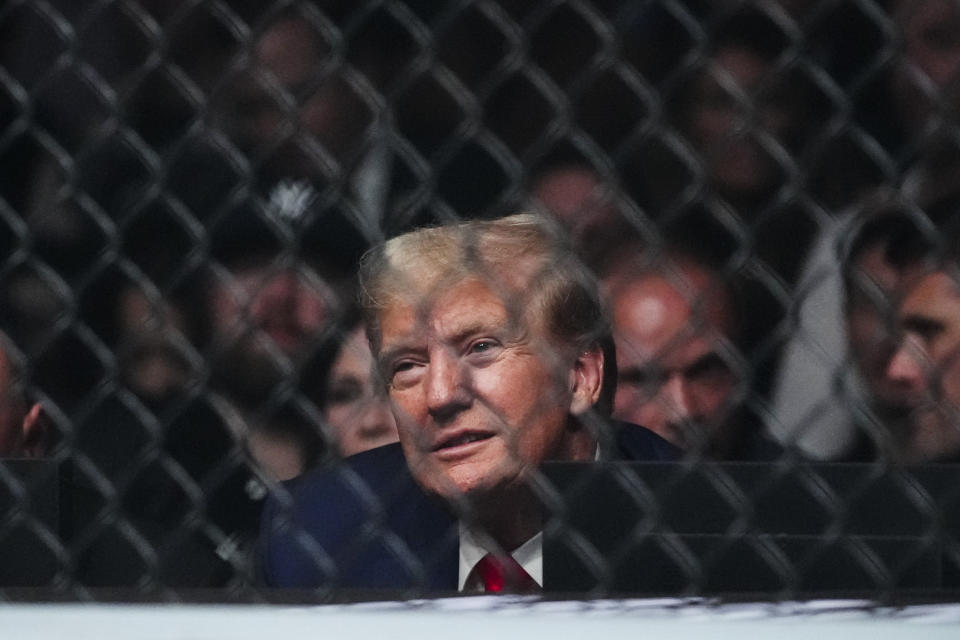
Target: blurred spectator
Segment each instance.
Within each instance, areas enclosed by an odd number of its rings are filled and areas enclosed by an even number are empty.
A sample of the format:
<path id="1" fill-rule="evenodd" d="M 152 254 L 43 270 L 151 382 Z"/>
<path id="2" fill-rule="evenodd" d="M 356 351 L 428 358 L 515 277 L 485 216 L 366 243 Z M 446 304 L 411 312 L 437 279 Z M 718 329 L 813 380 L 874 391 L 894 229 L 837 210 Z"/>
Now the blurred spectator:
<path id="1" fill-rule="evenodd" d="M 742 374 L 746 364 L 738 349 L 741 320 L 736 295 L 725 277 L 691 256 L 674 251 L 645 255 L 639 247 L 614 264 L 603 280 L 611 308 L 617 352 L 618 382 L 613 416 L 618 419 L 645 426 L 686 451 L 718 459 L 765 459 L 777 456 L 779 449 L 760 434 L 758 427 L 741 405 L 747 396 L 747 377 Z"/>
<path id="2" fill-rule="evenodd" d="M 46 452 L 48 435 L 42 407 L 39 403 L 31 403 L 27 398 L 23 385 L 22 374 L 4 346 L 0 344 L 0 457 L 27 457 L 34 458 L 43 456 Z"/>
<path id="3" fill-rule="evenodd" d="M 679 116 L 682 128 L 702 158 L 712 186 L 727 199 L 737 204 L 752 205 L 759 200 L 767 198 L 783 179 L 783 169 L 771 151 L 791 140 L 788 136 L 796 136 L 800 104 L 784 93 L 790 86 L 774 75 L 775 59 L 770 52 L 762 51 L 762 39 L 744 34 L 738 39 L 722 40 L 716 43 L 702 73 L 694 80 L 689 93 L 683 96 Z"/>
<path id="4" fill-rule="evenodd" d="M 226 270 L 210 269 L 211 354 L 216 386 L 244 406 L 254 405 L 286 383 L 300 389 L 316 388 L 320 383 L 333 334 L 351 297 L 350 284 L 359 256 L 369 240 L 380 237 L 380 226 L 390 186 L 390 164 L 379 115 L 385 42 L 376 41 L 382 19 L 368 16 L 363 28 L 350 33 L 340 30 L 357 18 L 350 3 L 300 1 L 262 16 L 255 31 L 250 54 L 214 99 L 214 119 L 243 153 L 251 179 L 227 195 L 228 201 L 211 203 L 216 212 L 207 222 L 213 256 Z"/>
<path id="5" fill-rule="evenodd" d="M 285 380 L 306 389 L 316 386 L 336 327 L 353 296 L 351 289 L 356 263 L 365 245 L 359 232 L 334 211 L 319 209 L 317 192 L 303 182 L 278 184 L 267 203 L 255 198 L 222 218 L 213 230 L 213 255 L 226 269 L 211 269 L 209 303 L 212 331 L 212 361 L 216 385 L 247 403 L 263 399 Z"/>
<path id="6" fill-rule="evenodd" d="M 960 461 L 960 286 L 957 279 L 960 272 L 960 228 L 957 214 L 960 210 L 960 202 L 955 198 L 936 207 L 928 213 L 935 226 L 929 228 L 922 219 L 908 228 L 905 224 L 887 247 L 886 258 L 901 274 L 896 313 L 897 342 L 886 368 L 889 387 L 899 395 L 910 410 L 908 420 L 889 424 L 885 439 L 879 439 L 880 454 L 906 463 Z"/>
<path id="7" fill-rule="evenodd" d="M 923 138 L 931 139 L 943 134 L 946 128 L 956 128 L 960 114 L 960 7 L 953 0 L 890 0 L 890 14 L 902 38 L 903 55 L 894 59 L 889 88 L 907 149 L 923 142 Z"/>
<path id="8" fill-rule="evenodd" d="M 786 184 L 794 170 L 791 156 L 798 153 L 810 129 L 818 103 L 812 87 L 803 74 L 789 64 L 790 35 L 762 9 L 746 7 L 717 17 L 706 47 L 693 70 L 681 76 L 675 88 L 665 94 L 673 124 L 698 154 L 696 158 L 685 157 L 687 163 L 699 161 L 693 176 L 675 166 L 677 149 L 661 149 L 659 159 L 672 161 L 657 167 L 655 155 L 647 168 L 652 172 L 646 178 L 647 197 L 658 206 L 675 205 L 696 175 L 701 173 L 706 186 L 726 200 L 749 222 L 755 219 L 777 190 Z"/>
<path id="9" fill-rule="evenodd" d="M 828 202 L 836 206 L 848 205 L 863 197 L 872 189 L 882 185 L 895 187 L 912 172 L 918 160 L 956 145 L 956 133 L 960 120 L 960 7 L 951 0 L 886 0 L 880 3 L 886 13 L 864 12 L 851 3 L 836 3 L 840 19 L 832 20 L 833 71 L 853 109 L 849 125 L 837 131 L 833 140 L 809 167 L 818 191 L 829 193 Z"/>
<path id="10" fill-rule="evenodd" d="M 865 421 L 857 415 L 870 415 L 878 399 L 887 396 L 891 412 L 896 405 L 891 394 L 886 394 L 886 364 L 892 348 L 892 297 L 899 281 L 899 273 L 886 260 L 886 249 L 907 205 L 901 195 L 890 190 L 880 190 L 824 230 L 809 257 L 797 288 L 800 293 L 794 326 L 777 373 L 767 427 L 779 437 L 795 445 L 804 453 L 816 458 L 839 459 L 859 459 L 873 454 L 860 451 L 866 446 L 859 439 L 857 424 Z"/>
<path id="11" fill-rule="evenodd" d="M 197 378 L 196 361 L 199 354 L 195 350 L 202 331 L 199 325 L 203 318 L 195 312 L 198 303 L 196 287 L 186 286 L 165 295 L 153 288 L 149 282 L 128 281 L 122 283 L 111 299 L 115 301 L 115 336 L 114 349 L 123 383 L 141 398 L 155 400 L 168 399 L 180 393 Z"/>
<path id="12" fill-rule="evenodd" d="M 0 567 L 0 587 L 45 587 L 64 569 L 61 540 L 53 540 L 44 533 L 59 534 L 58 526 L 59 484 L 54 460 L 37 461 L 47 455 L 50 434 L 41 404 L 29 401 L 22 370 L 15 356 L 17 352 L 3 338 L 0 342 L 0 457 L 4 470 L 0 483 L 0 516 L 3 520 L 3 533 L 0 537 L 0 553 L 4 557 Z M 28 461 L 10 460 L 16 458 L 33 458 Z"/>
<path id="13" fill-rule="evenodd" d="M 320 3 L 300 0 L 269 17 L 254 34 L 251 57 L 213 102 L 218 123 L 244 154 L 265 192 L 283 182 L 308 184 L 325 198 L 337 199 L 343 214 L 370 237 L 377 235 L 389 184 L 389 169 L 378 113 L 380 98 L 376 90 L 381 63 L 380 44 L 360 38 L 344 41 L 344 33 L 337 30 L 347 18 L 345 4 L 335 3 L 325 7 Z"/>
<path id="14" fill-rule="evenodd" d="M 558 151 L 542 162 L 540 167 L 534 170 L 530 187 L 533 208 L 556 218 L 568 232 L 579 254 L 593 268 L 599 268 L 608 253 L 627 236 L 631 236 L 633 230 L 624 215 L 620 196 L 613 185 L 596 169 L 583 154 L 570 151 Z"/>
<path id="15" fill-rule="evenodd" d="M 661 81 L 667 127 L 651 132 L 650 143 L 639 148 L 632 159 L 624 163 L 629 188 L 660 228 L 712 226 L 735 245 L 728 256 L 748 278 L 744 306 L 754 310 L 741 327 L 746 347 L 759 349 L 751 360 L 756 369 L 757 391 L 765 394 L 784 336 L 782 325 L 804 259 L 825 215 L 814 199 L 804 197 L 802 167 L 795 161 L 805 153 L 826 102 L 807 72 L 792 55 L 799 36 L 764 6 L 739 4 L 734 10 L 716 10 L 712 2 L 703 23 L 709 28 L 697 35 L 685 50 L 686 58 L 674 60 L 675 70 Z"/>
<path id="16" fill-rule="evenodd" d="M 861 394 L 881 424 L 891 425 L 902 421 L 913 403 L 908 393 L 888 375 L 889 362 L 895 348 L 894 315 L 898 289 L 903 285 L 903 268 L 891 261 L 890 254 L 900 240 L 900 235 L 912 231 L 909 215 L 888 204 L 886 210 L 872 211 L 859 229 L 854 230 L 843 267 L 844 302 L 845 325 L 851 360 L 848 365 L 850 372 L 848 379 L 861 386 Z"/>
<path id="17" fill-rule="evenodd" d="M 921 207 L 937 200 L 956 185 L 957 150 L 956 139 L 960 90 L 960 7 L 949 0 L 889 1 L 884 4 L 892 28 L 899 37 L 899 55 L 883 56 L 879 52 L 889 41 L 889 31 L 880 30 L 869 38 L 836 33 L 837 50 L 856 62 L 837 61 L 848 68 L 838 79 L 858 88 L 850 94 L 857 106 L 855 122 L 864 128 L 844 130 L 836 148 L 830 149 L 819 164 L 829 191 L 850 195 L 863 194 L 867 186 L 881 184 L 880 195 L 862 195 L 856 207 L 862 214 L 847 214 L 820 230 L 819 239 L 807 259 L 799 292 L 797 336 L 791 342 L 779 379 L 770 428 L 777 433 L 795 439 L 800 449 L 820 458 L 862 458 L 876 455 L 874 438 L 866 436 L 857 426 L 870 430 L 856 415 L 865 406 L 881 425 L 898 420 L 897 401 L 885 411 L 883 399 L 891 391 L 884 371 L 892 337 L 893 290 L 900 276 L 893 277 L 877 245 L 848 258 L 863 276 L 851 280 L 849 272 L 842 277 L 837 246 L 857 246 L 856 237 L 878 208 L 911 210 L 914 198 Z M 870 282 L 870 297 L 856 290 Z M 855 32 L 866 35 L 871 32 L 863 23 Z M 869 339 L 856 347 L 858 332 Z M 865 51 L 848 51 L 852 45 Z"/>
<path id="18" fill-rule="evenodd" d="M 635 236 L 679 226 L 697 228 L 709 216 L 725 235 L 699 234 L 706 245 L 736 244 L 703 273 L 685 263 L 647 280 L 689 320 L 690 338 L 734 359 L 727 373 L 737 378 L 712 408 L 736 422 L 747 367 L 757 392 L 787 335 L 807 361 L 807 378 L 782 370 L 770 426 L 818 457 L 852 459 L 899 458 L 909 445 L 890 433 L 943 432 L 951 396 L 952 359 L 924 340 L 916 326 L 933 318 L 925 292 L 948 304 L 955 293 L 936 269 L 908 286 L 917 264 L 891 262 L 901 224 L 875 211 L 833 217 L 834 204 L 849 202 L 868 183 L 884 182 L 896 192 L 894 208 L 913 211 L 908 195 L 950 187 L 956 176 L 909 174 L 918 160 L 938 169 L 960 139 L 960 5 L 954 0 L 879 0 L 875 3 L 674 0 L 650 3 L 465 3 L 452 8 L 437 0 L 360 4 L 339 0 L 203 3 L 98 3 L 52 0 L 10 4 L 0 22 L 2 144 L 0 148 L 0 315 L 46 396 L 51 423 L 25 416 L 28 435 L 19 442 L 20 402 L 7 403 L 0 415 L 0 452 L 38 453 L 33 434 L 58 427 L 75 453 L 75 485 L 94 492 L 93 506 L 76 519 L 79 580 L 104 585 L 114 547 L 128 550 L 134 566 L 199 585 L 230 578 L 220 547 L 238 528 L 223 514 L 255 511 L 255 500 L 222 498 L 221 481 L 246 491 L 248 445 L 274 478 L 293 477 L 326 453 L 318 418 L 290 398 L 326 389 L 322 416 L 334 428 L 344 392 L 324 381 L 337 344 L 357 256 L 368 242 L 417 222 L 487 215 L 510 182 L 514 199 L 528 186 L 536 207 L 562 220 L 592 267 L 617 258 L 611 247 Z M 730 318 L 727 283 L 697 284 L 745 271 L 763 299 L 746 292 L 747 317 Z M 172 536 L 208 509 L 216 527 L 184 534 L 202 553 L 195 570 Z M 367 355 L 357 332 L 340 353 L 358 381 Z M 533 162 L 558 134 L 577 140 L 579 152 Z M 636 173 L 619 173 L 633 146 L 646 152 L 653 140 L 661 146 Z M 661 65 L 635 64 L 630 48 L 649 48 Z M 164 551 L 155 565 L 137 537 L 141 534 Z M 110 528 L 117 535 L 88 555 L 100 531 Z M 857 153 L 838 152 L 826 140 L 843 137 Z M 211 278 L 199 296 L 192 281 L 199 270 Z M 684 407 L 689 425 L 713 422 Z M 820 93 L 828 94 L 836 110 L 826 118 Z M 0 355 L 0 389 L 12 365 Z M 664 351 L 673 357 L 685 342 L 677 338 Z M 665 21 L 685 33 L 663 37 Z M 519 171 L 533 164 L 529 182 Z"/>
<path id="19" fill-rule="evenodd" d="M 891 376 L 891 361 L 898 348 L 898 309 L 912 293 L 911 274 L 924 256 L 917 239 L 931 233 L 951 217 L 956 196 L 944 192 L 944 184 L 930 185 L 920 176 L 911 183 L 935 188 L 920 192 L 881 189 L 829 227 L 811 255 L 800 288 L 805 294 L 798 310 L 797 327 L 789 345 L 777 381 L 769 423 L 770 430 L 813 457 L 848 460 L 904 460 L 912 421 L 920 396 L 917 387 L 921 380 Z M 901 352 L 898 363 L 906 363 Z"/>
<path id="20" fill-rule="evenodd" d="M 221 587 L 250 578 L 252 569 L 247 555 L 256 529 L 264 491 L 262 483 L 248 466 L 241 436 L 232 431 L 233 421 L 214 397 L 189 397 L 159 405 L 138 402 L 121 391 L 100 404 L 93 415 L 76 426 L 86 434 L 72 461 L 68 538 L 74 553 L 74 575 L 78 583 L 90 587 L 137 587 L 147 589 Z"/>
<path id="21" fill-rule="evenodd" d="M 204 342 L 203 285 L 194 278 L 177 278 L 185 265 L 157 260 L 168 248 L 153 235 L 154 253 L 139 254 L 139 241 L 128 245 L 146 271 L 109 271 L 84 293 L 83 306 L 89 329 L 97 333 L 115 357 L 111 365 L 111 384 L 101 388 L 72 421 L 69 476 L 70 494 L 67 536 L 75 550 L 74 575 L 80 584 L 97 587 L 142 585 L 147 578 L 154 587 L 222 587 L 249 571 L 244 555 L 259 518 L 260 501 L 256 473 L 249 467 L 243 448 L 243 434 L 237 429 L 228 406 L 201 384 L 206 371 L 199 351 Z M 101 517 L 105 509 L 113 514 L 108 520 Z"/>
<path id="22" fill-rule="evenodd" d="M 277 405 L 273 403 L 265 407 L 248 407 L 243 412 L 246 425 L 249 452 L 254 461 L 268 478 L 278 481 L 285 481 L 297 477 L 307 470 L 317 465 L 328 448 L 318 423 L 300 407 L 294 399 L 289 398 Z"/>
<path id="23" fill-rule="evenodd" d="M 216 288 L 215 292 L 213 317 L 215 331 L 228 335 L 257 330 L 263 333 L 255 339 L 259 342 L 270 341 L 262 346 L 263 351 L 273 350 L 291 357 L 296 356 L 307 343 L 332 321 L 337 303 L 334 292 L 327 282 L 314 276 L 304 264 L 274 265 L 254 259 L 248 264 L 234 264 L 232 273 L 235 289 Z"/>
<path id="24" fill-rule="evenodd" d="M 279 480 L 289 480 L 321 462 L 321 456 L 333 450 L 340 458 L 398 441 L 397 427 L 387 399 L 385 387 L 379 381 L 363 324 L 358 317 L 352 315 L 341 325 L 347 328 L 336 346 L 324 359 L 330 369 L 322 374 L 322 389 L 317 400 L 322 420 L 330 430 L 326 437 L 318 422 L 299 409 L 294 401 L 285 401 L 276 409 L 268 402 L 266 406 L 242 408 L 249 427 L 249 447 L 254 460 L 272 477 Z"/>
<path id="25" fill-rule="evenodd" d="M 352 329 L 345 337 L 331 368 L 323 399 L 323 417 L 334 433 L 340 454 L 344 457 L 397 441 L 398 437 L 396 423 L 390 408 L 385 385 L 375 370 L 374 361 L 363 325 L 359 324 Z"/>

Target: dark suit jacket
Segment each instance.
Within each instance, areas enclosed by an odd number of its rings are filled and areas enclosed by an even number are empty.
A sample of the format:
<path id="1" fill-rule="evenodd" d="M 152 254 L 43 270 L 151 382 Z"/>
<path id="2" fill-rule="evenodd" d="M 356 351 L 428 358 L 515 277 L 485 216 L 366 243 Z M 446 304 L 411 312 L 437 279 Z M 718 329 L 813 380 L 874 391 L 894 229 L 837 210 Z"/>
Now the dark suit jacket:
<path id="1" fill-rule="evenodd" d="M 432 591 L 455 591 L 457 587 L 459 538 L 456 518 L 442 502 L 425 494 L 413 480 L 398 443 L 355 455 L 335 467 L 315 470 L 285 484 L 286 491 L 276 491 L 265 508 L 261 536 L 262 572 L 266 585 L 295 588 L 409 589 Z M 649 430 L 632 425 L 618 425 L 613 458 L 628 460 L 674 460 L 679 451 Z"/>

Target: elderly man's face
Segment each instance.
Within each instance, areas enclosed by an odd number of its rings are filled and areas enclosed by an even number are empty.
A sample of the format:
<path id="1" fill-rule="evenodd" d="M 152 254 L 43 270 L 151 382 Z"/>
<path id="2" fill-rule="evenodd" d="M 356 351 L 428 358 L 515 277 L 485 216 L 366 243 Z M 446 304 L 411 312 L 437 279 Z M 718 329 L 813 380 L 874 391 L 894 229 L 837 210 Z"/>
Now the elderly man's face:
<path id="1" fill-rule="evenodd" d="M 513 316 L 498 291 L 473 278 L 454 285 L 425 303 L 395 303 L 380 314 L 381 348 L 377 360 L 389 383 L 389 394 L 407 461 L 417 481 L 429 491 L 450 498 L 463 494 L 480 495 L 521 482 L 528 471 L 548 459 L 589 459 L 594 455 L 595 441 L 585 444 L 584 429 L 571 429 L 570 416 L 590 409 L 599 394 L 603 360 L 599 349 L 578 353 L 574 348 L 559 348 L 548 337 L 541 322 Z"/>

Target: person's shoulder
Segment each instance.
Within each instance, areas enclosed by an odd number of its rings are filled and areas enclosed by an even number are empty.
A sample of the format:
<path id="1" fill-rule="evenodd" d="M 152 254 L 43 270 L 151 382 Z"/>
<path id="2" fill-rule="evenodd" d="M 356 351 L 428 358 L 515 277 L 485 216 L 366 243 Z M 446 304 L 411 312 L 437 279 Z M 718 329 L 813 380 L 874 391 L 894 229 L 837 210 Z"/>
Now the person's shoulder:
<path id="1" fill-rule="evenodd" d="M 342 579 L 341 555 L 383 508 L 386 477 L 392 473 L 404 479 L 405 464 L 399 447 L 388 447 L 330 462 L 271 488 L 266 503 L 261 523 L 260 538 L 260 570 L 266 585 L 282 587 L 314 587 Z M 400 467 L 393 463 L 398 456 Z"/>
<path id="2" fill-rule="evenodd" d="M 346 493 L 378 492 L 391 486 L 406 482 L 410 477 L 408 468 L 399 443 L 393 443 L 356 454 L 335 462 L 318 467 L 284 483 L 283 487 L 296 500 Z"/>
<path id="3" fill-rule="evenodd" d="M 412 478 L 399 445 L 388 445 L 333 462 L 275 487 L 268 499 L 262 524 L 259 546 L 261 577 L 266 586 L 312 588 L 324 585 L 351 588 L 405 588 L 436 579 L 438 585 L 448 583 L 449 566 L 453 566 L 453 582 L 456 576 L 456 544 L 443 546 L 455 521 L 448 510 L 425 494 Z M 411 570 L 411 566 L 433 566 L 438 570 L 438 577 Z M 445 562 L 440 566 L 436 561 L 442 551 Z"/>
<path id="4" fill-rule="evenodd" d="M 358 453 L 343 459 L 342 466 L 355 472 L 364 475 L 379 476 L 385 474 L 392 474 L 399 470 L 407 470 L 406 461 L 400 443 L 396 442 Z"/>
<path id="5" fill-rule="evenodd" d="M 671 461 L 679 459 L 682 454 L 681 450 L 651 430 L 635 424 L 615 421 L 613 425 L 617 447 L 617 456 L 622 460 L 653 461 Z"/>

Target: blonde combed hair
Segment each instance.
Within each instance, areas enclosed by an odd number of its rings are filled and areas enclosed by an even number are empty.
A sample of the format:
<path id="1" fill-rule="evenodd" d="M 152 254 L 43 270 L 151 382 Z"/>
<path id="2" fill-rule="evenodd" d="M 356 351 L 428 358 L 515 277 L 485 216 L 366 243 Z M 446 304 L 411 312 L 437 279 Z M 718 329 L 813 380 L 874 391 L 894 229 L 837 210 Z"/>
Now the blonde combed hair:
<path id="1" fill-rule="evenodd" d="M 424 300 L 468 278 L 477 278 L 503 289 L 512 311 L 543 319 L 545 328 L 556 343 L 578 350 L 597 345 L 605 351 L 605 386 L 597 409 L 609 415 L 616 378 L 616 368 L 609 323 L 603 311 L 595 276 L 576 255 L 566 236 L 553 220 L 536 214 L 522 213 L 492 220 L 476 220 L 419 229 L 396 237 L 368 252 L 361 261 L 360 280 L 361 303 L 366 312 L 368 333 L 375 354 L 380 348 L 379 316 L 382 310 L 398 303 Z"/>

